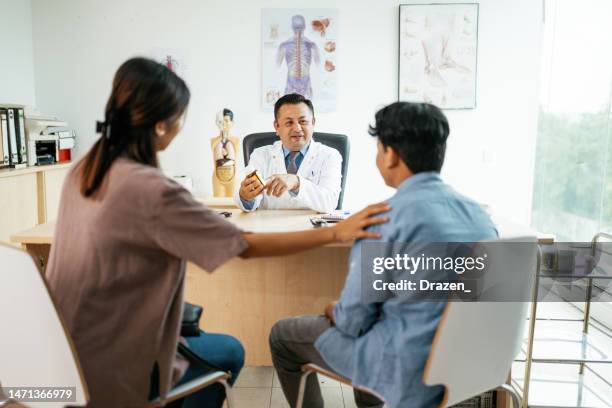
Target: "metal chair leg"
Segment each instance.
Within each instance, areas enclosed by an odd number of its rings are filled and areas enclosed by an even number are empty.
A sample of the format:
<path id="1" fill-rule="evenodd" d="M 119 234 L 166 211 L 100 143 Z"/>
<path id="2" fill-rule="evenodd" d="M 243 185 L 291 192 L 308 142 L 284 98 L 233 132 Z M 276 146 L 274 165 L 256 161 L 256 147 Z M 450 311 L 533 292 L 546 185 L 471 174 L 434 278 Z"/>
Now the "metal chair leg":
<path id="1" fill-rule="evenodd" d="M 524 382 L 522 400 L 522 408 L 527 408 L 528 406 L 530 386 L 532 365 L 535 330 L 535 327 L 537 316 L 538 292 L 539 288 L 539 280 L 541 257 L 541 249 L 538 245 L 536 271 L 532 293 L 532 297 L 528 335 L 527 351 L 526 352 L 525 363 Z M 515 405 L 515 408 L 520 408 L 521 405 Z"/>
<path id="2" fill-rule="evenodd" d="M 220 380 L 219 383 L 221 383 L 225 389 L 226 401 L 227 408 L 231 408 L 234 406 L 233 401 L 232 388 L 226 380 Z"/>
<path id="3" fill-rule="evenodd" d="M 588 281 L 588 285 L 586 294 L 584 314 L 583 325 L 583 339 L 588 333 L 589 329 L 590 311 L 592 292 L 593 283 L 593 279 L 589 277 Z M 579 364 L 579 374 L 582 375 L 584 374 L 585 365 L 584 361 Z M 587 343 L 583 342 L 583 347 Z M 584 356 L 584 349 L 583 354 Z"/>
<path id="4" fill-rule="evenodd" d="M 511 396 L 513 408 L 521 408 L 520 397 L 520 396 L 517 392 L 511 385 L 507 384 L 504 384 L 497 387 L 496 390 L 505 392 Z"/>
<path id="5" fill-rule="evenodd" d="M 313 371 L 304 371 L 301 376 L 300 379 L 298 395 L 296 404 L 296 408 L 302 408 L 303 404 L 305 389 L 307 378 L 309 375 L 313 373 Z"/>

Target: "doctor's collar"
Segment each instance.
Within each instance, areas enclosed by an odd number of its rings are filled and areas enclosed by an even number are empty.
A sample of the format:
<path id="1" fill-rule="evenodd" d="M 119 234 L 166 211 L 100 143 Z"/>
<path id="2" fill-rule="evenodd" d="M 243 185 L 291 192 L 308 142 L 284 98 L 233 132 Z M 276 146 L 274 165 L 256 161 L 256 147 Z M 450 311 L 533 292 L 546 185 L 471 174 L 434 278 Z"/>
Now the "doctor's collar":
<path id="1" fill-rule="evenodd" d="M 312 137 L 311 139 L 307 145 L 300 149 L 300 153 L 302 153 L 302 156 L 305 156 L 312 142 Z M 281 144 L 283 153 L 283 157 L 287 158 L 286 157 L 291 153 L 291 150 L 287 149 L 281 141 Z"/>

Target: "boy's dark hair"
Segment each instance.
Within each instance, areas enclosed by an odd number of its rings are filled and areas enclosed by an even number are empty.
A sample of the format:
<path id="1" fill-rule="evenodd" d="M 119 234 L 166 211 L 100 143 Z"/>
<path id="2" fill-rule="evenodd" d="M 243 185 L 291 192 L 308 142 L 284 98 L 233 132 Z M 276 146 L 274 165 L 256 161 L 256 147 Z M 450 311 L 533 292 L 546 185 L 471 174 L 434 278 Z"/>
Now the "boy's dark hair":
<path id="1" fill-rule="evenodd" d="M 276 120 L 277 118 L 278 112 L 283 105 L 287 104 L 291 104 L 295 105 L 296 104 L 303 103 L 307 105 L 311 112 L 314 117 L 314 110 L 312 102 L 306 98 L 302 95 L 295 93 L 290 93 L 292 94 L 287 94 L 283 96 L 277 100 L 274 106 L 274 115 Z"/>
<path id="2" fill-rule="evenodd" d="M 447 119 L 440 109 L 433 105 L 425 103 L 396 102 L 381 109 L 375 114 L 376 126 L 369 126 L 369 134 L 377 137 L 384 147 L 391 147 L 396 151 L 401 159 L 414 174 L 427 171 L 433 171 L 440 172 L 444 161 L 446 142 L 449 132 L 449 125 Z"/>

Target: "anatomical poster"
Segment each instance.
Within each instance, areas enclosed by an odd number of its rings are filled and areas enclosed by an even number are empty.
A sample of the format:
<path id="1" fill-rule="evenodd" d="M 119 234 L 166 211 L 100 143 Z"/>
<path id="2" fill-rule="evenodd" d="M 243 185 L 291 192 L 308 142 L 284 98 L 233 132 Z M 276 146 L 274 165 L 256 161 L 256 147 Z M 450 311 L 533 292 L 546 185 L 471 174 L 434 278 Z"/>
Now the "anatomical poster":
<path id="1" fill-rule="evenodd" d="M 477 50 L 478 30 L 478 4 L 458 4 L 400 5 L 399 37 L 399 100 L 432 103 L 443 109 L 470 109 L 476 107 Z"/>
<path id="2" fill-rule="evenodd" d="M 338 9 L 312 9 L 263 9 L 261 38 L 262 44 L 262 90 L 261 101 L 263 110 L 271 110 L 278 98 L 289 93 L 298 93 L 313 101 L 315 112 L 330 112 L 336 110 L 338 70 L 337 46 L 338 26 Z"/>
<path id="3" fill-rule="evenodd" d="M 164 65 L 174 72 L 183 79 L 186 79 L 187 69 L 185 57 L 186 53 L 184 49 L 176 48 L 172 49 L 168 48 L 156 47 L 149 52 L 151 58 Z"/>

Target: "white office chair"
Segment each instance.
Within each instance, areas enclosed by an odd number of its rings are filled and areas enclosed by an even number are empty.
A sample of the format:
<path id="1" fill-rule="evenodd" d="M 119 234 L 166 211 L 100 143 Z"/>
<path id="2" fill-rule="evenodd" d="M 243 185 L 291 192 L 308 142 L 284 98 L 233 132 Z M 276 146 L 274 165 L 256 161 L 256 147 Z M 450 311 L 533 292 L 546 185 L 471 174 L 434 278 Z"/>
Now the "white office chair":
<path id="1" fill-rule="evenodd" d="M 510 394 L 514 408 L 520 408 L 520 397 L 516 390 L 506 383 L 514 359 L 520 350 L 523 339 L 528 301 L 504 302 L 448 302 L 433 341 L 423 378 L 424 383 L 430 385 L 444 384 L 445 394 L 441 407 L 448 407 L 487 391 L 495 389 Z M 518 300 L 531 299 L 535 276 L 539 259 L 535 236 L 494 241 L 487 250 L 490 267 L 496 269 L 495 277 L 510 276 L 514 284 L 512 295 Z M 528 245 L 512 245 L 520 242 L 529 243 Z"/>
<path id="2" fill-rule="evenodd" d="M 185 397 L 215 383 L 219 383 L 224 387 L 226 395 L 226 402 L 225 407 L 229 408 L 233 407 L 233 401 L 230 384 L 226 381 L 231 378 L 231 373 L 222 371 L 211 371 L 184 384 L 175 387 L 170 390 L 166 396 L 165 404 L 168 404 L 172 402 Z M 184 355 L 191 364 L 198 364 L 193 360 L 198 360 L 205 366 L 209 365 L 198 358 L 194 353 L 187 349 L 185 351 L 189 355 Z M 161 401 L 159 397 L 149 402 L 146 406 L 148 408 L 157 407 L 161 407 Z"/>
<path id="3" fill-rule="evenodd" d="M 2 387 L 73 387 L 75 399 L 71 402 L 27 402 L 23 404 L 29 407 L 63 407 L 67 405 L 85 406 L 89 399 L 88 392 L 75 350 L 59 316 L 44 279 L 29 254 L 12 246 L 0 244 L 0 321 L 2 335 L 0 339 L 0 383 Z M 0 406 L 6 405 L 10 402 L 7 395 L 0 395 Z"/>
<path id="4" fill-rule="evenodd" d="M 528 306 L 528 302 L 509 302 L 449 302 L 446 306 L 443 316 L 437 329 L 426 365 L 423 378 L 424 383 L 428 385 L 445 385 L 445 396 L 439 408 L 447 407 L 461 402 L 487 391 L 495 389 L 510 394 L 514 408 L 520 408 L 520 397 L 515 389 L 506 383 L 514 359 L 521 349 Z M 479 280 L 479 285 L 492 286 L 500 283 L 497 278 L 512 275 L 512 296 L 519 300 L 531 299 L 534 280 L 539 260 L 535 237 L 518 237 L 510 239 L 483 242 L 489 260 L 488 265 L 497 270 L 491 282 L 484 278 Z M 351 381 L 313 364 L 304 364 L 302 368 L 302 374 L 298 396 L 297 408 L 302 408 L 305 386 L 308 375 L 315 373 L 331 378 L 351 386 Z M 359 390 L 376 395 L 372 390 L 361 388 Z"/>
<path id="5" fill-rule="evenodd" d="M 71 402 L 25 402 L 20 405 L 35 408 L 50 408 L 70 406 L 85 406 L 89 400 L 87 386 L 80 365 L 76 351 L 59 315 L 44 279 L 30 255 L 23 251 L 11 246 L 0 244 L 0 322 L 2 334 L 0 338 L 0 387 L 72 387 L 75 397 Z M 180 399 L 218 381 L 225 387 L 228 407 L 232 406 L 230 387 L 226 381 L 231 377 L 228 372 L 214 371 L 190 381 L 169 391 L 166 399 L 167 403 Z M 0 388 L 0 407 L 18 402 L 10 399 L 8 395 L 3 395 Z M 158 398 L 149 402 L 148 407 L 161 406 Z"/>
<path id="6" fill-rule="evenodd" d="M 233 402 L 230 385 L 226 382 L 231 376 L 229 373 L 221 371 L 215 371 L 194 379 L 186 383 L 171 389 L 166 396 L 165 404 L 168 404 L 179 399 L 183 398 L 204 388 L 215 383 L 220 383 L 224 386 L 226 394 L 226 402 L 225 406 L 228 408 L 233 407 Z M 147 407 L 161 407 L 160 400 L 161 399 L 157 398 L 151 401 L 150 401 Z"/>

